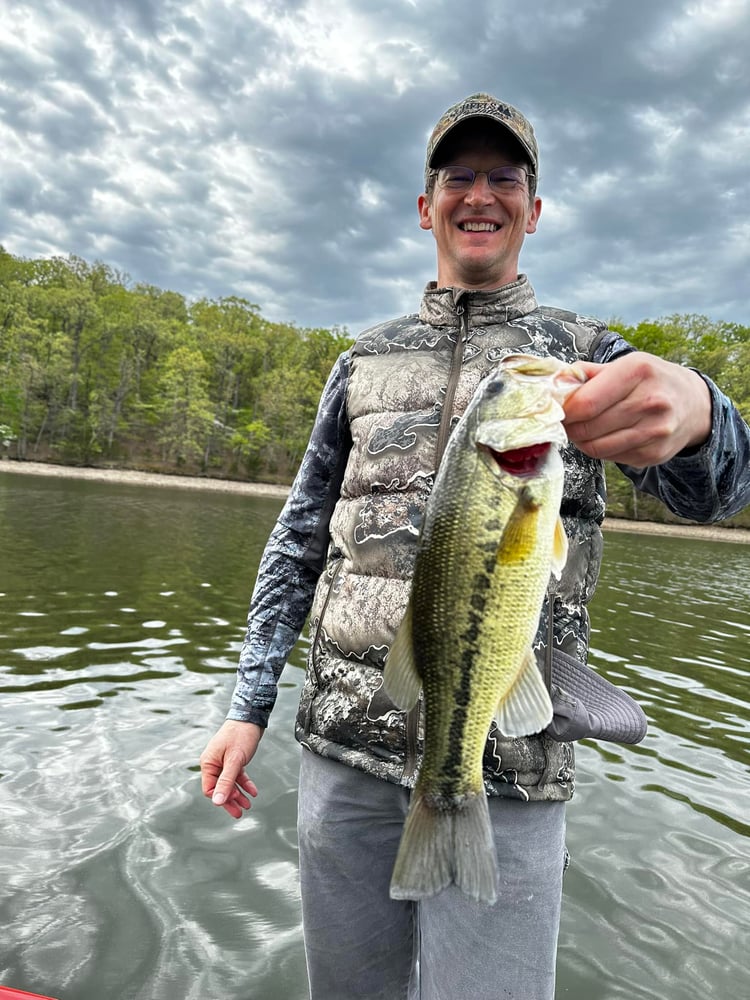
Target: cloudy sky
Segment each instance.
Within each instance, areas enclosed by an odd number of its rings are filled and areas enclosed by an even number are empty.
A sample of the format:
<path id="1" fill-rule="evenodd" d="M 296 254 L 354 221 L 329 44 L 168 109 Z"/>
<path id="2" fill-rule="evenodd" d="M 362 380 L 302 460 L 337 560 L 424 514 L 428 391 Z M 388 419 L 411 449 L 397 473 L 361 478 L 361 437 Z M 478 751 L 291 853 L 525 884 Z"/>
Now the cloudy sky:
<path id="1" fill-rule="evenodd" d="M 189 298 L 241 295 L 258 304 L 264 317 L 305 326 L 347 326 L 349 331 L 416 308 L 423 285 L 435 276 L 434 239 L 418 227 L 416 207 L 427 135 L 444 108 L 474 91 L 488 91 L 522 109 L 535 125 L 541 149 L 540 191 L 544 206 L 538 232 L 527 239 L 521 262 L 542 302 L 631 323 L 679 312 L 750 324 L 750 4 L 745 0 L 529 0 L 523 5 L 505 0 L 240 0 L 2 0 L 0 24 L 0 243 L 13 254 L 32 257 L 71 253 L 110 264 L 139 281 L 182 292 Z"/>

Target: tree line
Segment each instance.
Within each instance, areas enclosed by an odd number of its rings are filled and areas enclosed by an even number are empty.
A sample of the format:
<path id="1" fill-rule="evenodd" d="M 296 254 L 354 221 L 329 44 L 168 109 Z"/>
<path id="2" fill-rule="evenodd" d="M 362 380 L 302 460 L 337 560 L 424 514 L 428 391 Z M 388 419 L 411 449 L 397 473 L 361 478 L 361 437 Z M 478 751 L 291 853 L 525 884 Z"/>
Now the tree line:
<path id="1" fill-rule="evenodd" d="M 144 284 L 132 285 L 127 277 L 101 262 L 91 264 L 75 256 L 31 260 L 15 257 L 0 247 L 0 435 L 10 456 L 25 459 L 220 476 L 286 483 L 293 477 L 309 435 L 321 391 L 335 358 L 352 343 L 344 330 L 306 329 L 265 320 L 254 303 L 235 296 L 189 302 L 179 293 Z"/>
<path id="2" fill-rule="evenodd" d="M 227 477 L 279 483 L 291 482 L 305 447 L 323 386 L 336 357 L 353 342 L 345 329 L 304 328 L 263 319 L 257 305 L 237 296 L 188 301 L 183 295 L 147 284 L 133 284 L 128 276 L 100 262 L 90 263 L 76 256 L 30 259 L 14 256 L 0 246 L 0 452 L 12 458 Z M 608 324 L 638 348 L 704 371 L 729 394 L 747 419 L 750 415 L 750 328 L 697 315 L 677 315 L 628 326 L 616 319 Z M 661 506 L 637 495 L 615 467 L 608 468 L 611 514 L 663 520 Z"/>

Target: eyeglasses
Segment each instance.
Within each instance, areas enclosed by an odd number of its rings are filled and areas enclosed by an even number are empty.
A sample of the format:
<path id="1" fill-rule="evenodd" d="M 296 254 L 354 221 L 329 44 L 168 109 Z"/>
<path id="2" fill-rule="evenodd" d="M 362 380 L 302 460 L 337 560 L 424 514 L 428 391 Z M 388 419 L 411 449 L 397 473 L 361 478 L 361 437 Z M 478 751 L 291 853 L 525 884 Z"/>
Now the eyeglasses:
<path id="1" fill-rule="evenodd" d="M 523 167 L 512 165 L 499 166 L 488 171 L 476 171 L 466 166 L 454 165 L 449 165 L 430 172 L 436 177 L 438 186 L 456 191 L 468 191 L 473 185 L 476 178 L 479 174 L 484 174 L 491 189 L 503 192 L 508 192 L 526 185 L 529 178 L 535 176 Z"/>

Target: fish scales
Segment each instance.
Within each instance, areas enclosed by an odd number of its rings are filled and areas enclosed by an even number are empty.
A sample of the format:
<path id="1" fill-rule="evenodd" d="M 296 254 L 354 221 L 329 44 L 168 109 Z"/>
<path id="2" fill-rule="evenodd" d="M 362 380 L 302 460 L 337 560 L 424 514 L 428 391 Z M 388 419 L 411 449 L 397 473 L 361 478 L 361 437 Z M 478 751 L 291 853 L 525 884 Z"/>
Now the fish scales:
<path id="1" fill-rule="evenodd" d="M 565 440 L 559 399 L 582 379 L 562 362 L 517 356 L 481 386 L 450 438 L 425 514 L 420 537 L 409 606 L 386 663 L 386 689 L 399 707 L 413 706 L 422 686 L 425 706 L 424 754 L 390 888 L 394 898 L 422 898 L 455 881 L 472 897 L 491 902 L 495 897 L 496 865 L 482 772 L 483 749 L 494 716 L 505 736 L 527 735 L 545 728 L 553 712 L 531 648 L 551 570 L 559 573 L 565 556 L 565 542 L 559 518 L 564 468 L 557 449 Z M 530 460 L 522 476 L 502 470 L 502 454 Z"/>
<path id="2" fill-rule="evenodd" d="M 522 599 L 525 590 L 545 588 L 550 572 L 538 572 L 524 560 L 498 562 L 504 527 L 517 503 L 517 498 L 501 486 L 474 449 L 459 448 L 452 475 L 445 478 L 446 494 L 454 499 L 425 533 L 425 545 L 438 553 L 439 569 L 415 574 L 413 597 L 415 620 L 423 623 L 418 632 L 426 666 L 422 679 L 429 710 L 422 772 L 445 797 L 479 794 L 483 789 L 481 757 L 495 708 L 493 701 L 475 696 L 488 688 L 496 688 L 519 671 L 520 663 L 506 652 L 533 639 L 527 616 L 521 623 L 504 613 L 509 590 Z M 534 540 L 528 543 L 528 558 L 534 558 Z M 451 673 L 450 687 L 446 683 L 446 671 Z M 528 519 L 535 520 L 533 507 Z"/>

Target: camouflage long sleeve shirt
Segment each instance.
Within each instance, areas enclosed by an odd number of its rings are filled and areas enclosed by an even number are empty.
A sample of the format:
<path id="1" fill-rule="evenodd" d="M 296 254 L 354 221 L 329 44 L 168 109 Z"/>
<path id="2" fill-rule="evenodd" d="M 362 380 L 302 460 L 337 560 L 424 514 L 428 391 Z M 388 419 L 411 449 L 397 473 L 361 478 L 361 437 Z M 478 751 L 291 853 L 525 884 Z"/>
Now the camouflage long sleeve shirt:
<path id="1" fill-rule="evenodd" d="M 266 726 L 276 698 L 278 679 L 309 613 L 316 585 L 324 564 L 328 542 L 328 526 L 338 495 L 351 443 L 346 414 L 349 355 L 344 353 L 338 360 L 325 387 L 310 441 L 288 498 L 264 550 L 250 606 L 247 633 L 241 650 L 237 680 L 227 718 Z M 750 430 L 728 398 L 704 375 L 712 397 L 712 432 L 703 447 L 679 454 L 664 465 L 642 469 L 620 466 L 639 489 L 660 499 L 674 514 L 704 523 L 723 520 L 750 504 Z M 635 350 L 621 336 L 610 332 L 599 341 L 591 360 L 598 363 L 607 363 Z"/>

